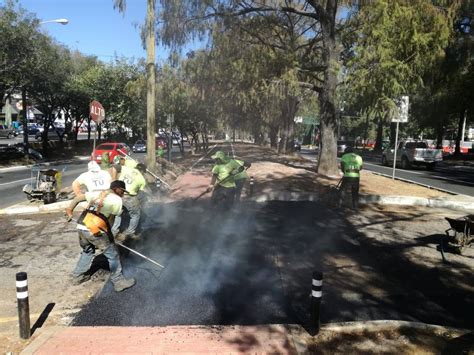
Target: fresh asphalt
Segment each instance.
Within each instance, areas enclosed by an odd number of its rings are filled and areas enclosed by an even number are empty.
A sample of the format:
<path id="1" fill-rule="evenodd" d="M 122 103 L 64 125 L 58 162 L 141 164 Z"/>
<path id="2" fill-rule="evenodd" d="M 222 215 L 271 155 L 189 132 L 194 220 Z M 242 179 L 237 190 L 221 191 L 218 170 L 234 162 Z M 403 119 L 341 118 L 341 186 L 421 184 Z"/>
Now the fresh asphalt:
<path id="1" fill-rule="evenodd" d="M 457 194 L 462 194 L 470 196 L 474 196 L 474 169 L 459 167 L 450 167 L 441 163 L 432 171 L 428 171 L 423 167 L 413 167 L 410 169 L 404 170 L 397 167 L 395 177 L 410 180 L 428 186 L 445 190 Z M 392 167 L 383 166 L 379 158 L 369 157 L 364 157 L 364 169 L 370 171 L 391 176 L 393 171 Z M 304 157 L 316 161 L 316 153 L 314 150 L 302 149 L 301 154 Z"/>
<path id="2" fill-rule="evenodd" d="M 213 210 L 206 200 L 190 203 L 167 203 L 147 214 L 145 223 L 149 223 L 140 241 L 131 246 L 166 266 L 164 271 L 131 254 L 123 254 L 124 275 L 138 280 L 134 287 L 121 293 L 115 293 L 110 282 L 76 316 L 73 323 L 79 326 L 129 326 L 263 324 L 286 323 L 308 324 L 310 315 L 310 298 L 312 271 L 324 271 L 324 277 L 321 319 L 323 323 L 342 321 L 358 321 L 378 319 L 394 319 L 472 328 L 474 319 L 462 316 L 472 304 L 454 284 L 447 290 L 440 284 L 439 275 L 430 268 L 405 262 L 390 246 L 376 245 L 362 235 L 345 219 L 344 214 L 313 202 L 273 202 L 258 204 L 248 201 L 228 212 Z M 372 294 L 369 285 L 344 277 L 344 268 L 357 266 L 369 270 L 373 279 L 388 280 L 383 295 Z M 334 268 L 326 261 L 333 257 L 347 261 L 345 265 Z M 199 162 L 199 169 L 210 168 L 210 161 L 206 158 Z"/>

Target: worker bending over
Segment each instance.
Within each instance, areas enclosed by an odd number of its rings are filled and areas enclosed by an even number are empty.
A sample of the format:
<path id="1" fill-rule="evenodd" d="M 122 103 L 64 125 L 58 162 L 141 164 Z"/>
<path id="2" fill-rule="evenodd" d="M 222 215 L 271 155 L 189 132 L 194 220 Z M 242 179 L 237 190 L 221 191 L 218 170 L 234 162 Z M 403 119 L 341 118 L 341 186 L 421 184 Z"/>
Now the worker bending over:
<path id="1" fill-rule="evenodd" d="M 112 231 L 118 240 L 132 239 L 133 240 L 140 239 L 136 232 L 140 221 L 141 213 L 141 205 L 139 197 L 139 193 L 145 191 L 146 187 L 146 181 L 144 175 L 146 171 L 146 166 L 131 159 L 125 159 L 124 157 L 120 157 L 119 164 L 115 164 L 113 168 L 113 175 L 125 183 L 128 194 L 125 195 L 123 199 L 123 205 L 129 215 L 130 219 L 128 227 L 124 232 L 120 233 L 119 234 L 122 221 L 121 215 L 116 218 L 112 228 Z"/>
<path id="2" fill-rule="evenodd" d="M 88 192 L 97 191 L 101 191 L 109 189 L 110 184 L 112 179 L 108 171 L 102 170 L 98 164 L 94 161 L 90 161 L 88 164 L 88 171 L 80 175 L 73 181 L 72 185 L 72 189 L 76 197 L 81 196 L 83 193 L 80 186 L 85 186 Z"/>
<path id="3" fill-rule="evenodd" d="M 218 151 L 210 157 L 216 161 L 211 173 L 213 174 L 209 188 L 212 189 L 211 203 L 216 206 L 222 206 L 225 210 L 231 207 L 234 201 L 236 186 L 232 172 L 235 168 L 234 164 L 230 164 L 230 160 L 225 153 L 221 151 Z"/>
<path id="4" fill-rule="evenodd" d="M 353 147 L 349 147 L 345 149 L 345 153 L 341 158 L 341 169 L 344 175 L 343 176 L 341 185 L 340 190 L 340 196 L 339 207 L 343 206 L 346 199 L 347 190 L 351 189 L 352 199 L 352 209 L 358 209 L 359 197 L 360 173 L 363 167 L 363 161 L 361 157 L 353 152 Z"/>
<path id="5" fill-rule="evenodd" d="M 114 243 L 114 241 L 110 226 L 113 224 L 115 216 L 120 216 L 122 209 L 122 197 L 126 192 L 125 183 L 122 181 L 113 181 L 110 185 L 110 189 L 103 191 L 99 191 L 87 192 L 75 198 L 66 210 L 66 214 L 71 220 L 75 207 L 82 201 L 88 201 L 88 206 L 81 216 L 78 221 L 77 228 L 79 236 L 79 243 L 82 248 L 82 252 L 77 264 L 73 272 L 73 284 L 77 285 L 89 280 L 91 277 L 89 270 L 94 259 L 96 250 L 103 254 L 107 258 L 111 275 L 110 279 L 114 287 L 114 291 L 120 292 L 135 285 L 135 278 L 126 279 L 122 273 L 122 267 L 117 247 Z"/>

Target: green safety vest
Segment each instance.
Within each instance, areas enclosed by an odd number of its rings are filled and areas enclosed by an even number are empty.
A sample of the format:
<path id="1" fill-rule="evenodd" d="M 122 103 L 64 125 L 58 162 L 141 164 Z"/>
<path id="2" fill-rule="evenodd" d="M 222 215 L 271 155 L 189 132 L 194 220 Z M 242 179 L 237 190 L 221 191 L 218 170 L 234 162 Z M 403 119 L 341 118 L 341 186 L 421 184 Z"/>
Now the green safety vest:
<path id="1" fill-rule="evenodd" d="M 231 188 L 236 187 L 234 177 L 230 177 L 234 168 L 233 164 L 229 163 L 223 164 L 217 164 L 213 167 L 212 172 L 215 175 L 217 175 L 217 184 L 223 187 L 227 188 Z"/>
<path id="2" fill-rule="evenodd" d="M 360 171 L 362 168 L 363 162 L 362 158 L 358 155 L 354 153 L 347 153 L 342 156 L 341 160 L 343 167 L 344 178 L 345 177 L 355 177 L 359 178 L 360 176 Z"/>
<path id="3" fill-rule="evenodd" d="M 244 170 L 238 173 L 236 172 L 244 166 L 244 161 L 235 159 L 232 159 L 230 163 L 234 164 L 232 165 L 234 169 L 233 172 L 234 176 L 234 180 L 247 179 L 248 177 L 247 172 Z"/>
<path id="4" fill-rule="evenodd" d="M 119 179 L 125 183 L 127 192 L 133 196 L 137 195 L 140 190 L 144 190 L 146 186 L 146 181 L 141 172 L 134 168 L 125 165 L 121 167 L 121 171 Z"/>

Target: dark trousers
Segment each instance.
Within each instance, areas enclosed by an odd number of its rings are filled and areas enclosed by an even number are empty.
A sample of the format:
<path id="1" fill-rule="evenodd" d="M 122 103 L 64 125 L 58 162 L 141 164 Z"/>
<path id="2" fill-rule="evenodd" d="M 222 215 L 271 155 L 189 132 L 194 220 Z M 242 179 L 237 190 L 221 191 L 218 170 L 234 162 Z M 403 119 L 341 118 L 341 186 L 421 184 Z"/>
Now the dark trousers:
<path id="1" fill-rule="evenodd" d="M 246 179 L 244 177 L 243 179 L 239 179 L 235 180 L 236 187 L 235 190 L 235 201 L 240 203 L 241 195 Z"/>
<path id="2" fill-rule="evenodd" d="M 214 189 L 211 198 L 212 205 L 217 207 L 221 207 L 224 209 L 228 209 L 233 205 L 235 193 L 235 188 L 228 188 L 217 185 Z"/>
<path id="3" fill-rule="evenodd" d="M 340 189 L 340 196 L 339 207 L 343 207 L 347 198 L 348 191 L 351 190 L 352 200 L 352 208 L 358 208 L 359 200 L 359 191 L 360 177 L 343 177 Z"/>

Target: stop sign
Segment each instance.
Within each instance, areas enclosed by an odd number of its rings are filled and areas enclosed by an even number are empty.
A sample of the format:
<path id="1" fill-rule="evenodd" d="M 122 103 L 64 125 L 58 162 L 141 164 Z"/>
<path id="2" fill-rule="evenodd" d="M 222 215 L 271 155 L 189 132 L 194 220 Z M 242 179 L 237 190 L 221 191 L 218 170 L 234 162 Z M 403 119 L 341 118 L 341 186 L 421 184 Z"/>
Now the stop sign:
<path id="1" fill-rule="evenodd" d="M 92 120 L 98 124 L 102 122 L 102 121 L 105 117 L 105 111 L 102 105 L 97 101 L 95 100 L 91 102 L 90 107 L 90 116 Z"/>

